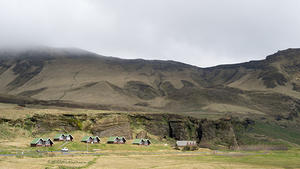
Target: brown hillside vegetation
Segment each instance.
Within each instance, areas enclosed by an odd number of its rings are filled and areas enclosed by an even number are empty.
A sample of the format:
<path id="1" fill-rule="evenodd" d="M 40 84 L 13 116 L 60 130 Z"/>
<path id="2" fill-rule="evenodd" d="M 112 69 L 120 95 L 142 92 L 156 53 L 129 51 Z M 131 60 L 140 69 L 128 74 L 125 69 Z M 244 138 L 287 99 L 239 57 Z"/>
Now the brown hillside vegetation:
<path id="1" fill-rule="evenodd" d="M 6 102 L 20 100 L 26 100 L 35 104 L 53 105 L 84 108 L 88 107 L 98 109 L 146 110 L 161 110 L 175 112 L 195 112 L 199 111 L 212 112 L 267 114 L 277 118 L 293 119 L 298 116 L 300 108 L 300 49 L 288 49 L 269 56 L 264 60 L 230 65 L 224 65 L 207 68 L 201 68 L 173 61 L 144 60 L 140 59 L 130 60 L 102 56 L 82 50 L 40 47 L 32 49 L 16 50 L 0 50 L 0 85 L 1 101 Z"/>

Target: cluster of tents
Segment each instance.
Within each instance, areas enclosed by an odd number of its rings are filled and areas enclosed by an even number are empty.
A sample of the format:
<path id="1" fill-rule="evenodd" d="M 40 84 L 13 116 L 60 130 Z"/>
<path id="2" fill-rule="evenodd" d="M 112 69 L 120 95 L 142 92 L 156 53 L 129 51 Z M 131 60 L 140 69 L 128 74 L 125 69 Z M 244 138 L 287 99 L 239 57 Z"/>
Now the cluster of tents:
<path id="1" fill-rule="evenodd" d="M 115 137 L 109 137 L 107 141 L 107 144 L 125 144 L 127 140 L 126 141 L 125 137 L 113 136 Z M 81 142 L 90 143 L 98 143 L 100 142 L 100 138 L 97 136 L 85 136 L 81 141 Z M 148 139 L 137 139 L 133 140 L 132 144 L 137 145 L 150 145 L 151 143 L 152 142 Z"/>
<path id="2" fill-rule="evenodd" d="M 48 147 L 46 146 L 51 146 L 54 144 L 53 141 L 49 138 L 37 138 L 33 139 L 31 143 L 30 142 L 31 147 L 43 146 Z M 109 137 L 107 141 L 107 144 L 125 144 L 127 140 L 123 137 L 117 136 L 113 136 L 115 137 Z M 101 139 L 97 136 L 84 136 L 81 140 L 81 142 L 93 144 L 100 143 Z M 54 141 L 73 141 L 74 137 L 70 134 L 58 134 L 54 136 Z M 150 145 L 151 143 L 152 142 L 148 139 L 143 139 L 137 139 L 133 140 L 132 144 L 137 145 Z"/>
<path id="3" fill-rule="evenodd" d="M 44 146 L 46 147 L 51 146 L 55 143 L 49 138 L 35 138 L 31 141 L 30 146 L 33 147 Z M 73 141 L 74 138 L 73 137 L 71 134 L 58 134 L 54 136 L 53 140 L 56 141 Z"/>
<path id="4" fill-rule="evenodd" d="M 51 146 L 53 145 L 53 141 L 49 138 L 37 138 L 33 139 L 31 143 L 30 142 L 31 147 L 42 146 L 47 146 L 45 147 Z"/>
<path id="5" fill-rule="evenodd" d="M 125 137 L 122 137 L 116 136 L 114 137 L 109 137 L 107 141 L 108 144 L 125 144 L 126 142 L 126 141 Z"/>
<path id="6" fill-rule="evenodd" d="M 97 136 L 84 136 L 81 141 L 81 142 L 94 144 L 95 143 L 100 143 L 100 138 Z"/>

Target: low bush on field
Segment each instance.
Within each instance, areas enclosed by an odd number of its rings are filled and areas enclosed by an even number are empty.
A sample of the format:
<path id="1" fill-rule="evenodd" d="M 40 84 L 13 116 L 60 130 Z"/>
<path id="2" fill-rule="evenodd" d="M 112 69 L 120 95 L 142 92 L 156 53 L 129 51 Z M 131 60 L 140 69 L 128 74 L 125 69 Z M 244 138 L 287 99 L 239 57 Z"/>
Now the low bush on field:
<path id="1" fill-rule="evenodd" d="M 194 151 L 199 149 L 198 146 L 187 146 L 183 147 L 182 151 Z"/>
<path id="2" fill-rule="evenodd" d="M 180 149 L 177 145 L 176 143 L 174 149 L 176 150 L 180 150 Z"/>

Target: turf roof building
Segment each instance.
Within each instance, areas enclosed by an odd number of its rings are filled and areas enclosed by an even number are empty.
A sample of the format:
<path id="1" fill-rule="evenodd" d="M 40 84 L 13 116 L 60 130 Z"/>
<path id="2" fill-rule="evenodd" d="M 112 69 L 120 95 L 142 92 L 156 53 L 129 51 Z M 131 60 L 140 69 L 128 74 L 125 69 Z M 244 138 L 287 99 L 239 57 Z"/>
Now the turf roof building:
<path id="1" fill-rule="evenodd" d="M 100 138 L 97 136 L 84 136 L 81 141 L 82 142 L 94 144 L 95 143 L 100 143 Z"/>
<path id="2" fill-rule="evenodd" d="M 34 138 L 30 144 L 31 147 L 43 146 L 43 139 L 41 138 L 35 138 L 35 140 Z"/>
<path id="3" fill-rule="evenodd" d="M 108 144 L 125 144 L 126 142 L 126 141 L 125 137 L 120 137 L 116 136 L 114 137 L 109 137 L 107 141 Z"/>
<path id="4" fill-rule="evenodd" d="M 54 141 L 72 141 L 73 140 L 73 136 L 70 134 L 58 134 L 54 137 Z"/>
<path id="5" fill-rule="evenodd" d="M 135 139 L 132 144 L 137 145 L 150 145 L 151 143 L 152 142 L 148 139 Z"/>
<path id="6" fill-rule="evenodd" d="M 49 138 L 35 138 L 30 144 L 31 147 L 45 146 L 46 147 L 51 146 L 53 145 L 53 141 Z"/>
<path id="7" fill-rule="evenodd" d="M 91 143 L 93 139 L 92 138 L 91 136 L 84 136 L 81 141 L 82 142 L 87 143 Z"/>
<path id="8" fill-rule="evenodd" d="M 100 143 L 101 140 L 100 139 L 98 136 L 92 136 L 93 142 L 94 143 Z"/>

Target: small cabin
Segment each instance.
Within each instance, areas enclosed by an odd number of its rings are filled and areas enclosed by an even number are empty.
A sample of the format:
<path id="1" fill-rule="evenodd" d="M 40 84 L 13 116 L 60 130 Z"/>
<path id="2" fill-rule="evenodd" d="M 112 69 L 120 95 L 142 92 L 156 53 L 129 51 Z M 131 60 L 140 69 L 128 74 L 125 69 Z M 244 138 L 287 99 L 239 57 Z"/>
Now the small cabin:
<path id="1" fill-rule="evenodd" d="M 196 141 L 176 141 L 176 145 L 179 147 L 192 146 L 196 146 L 197 145 Z"/>
<path id="2" fill-rule="evenodd" d="M 100 139 L 98 136 L 92 136 L 93 142 L 94 143 L 100 143 L 101 140 Z"/>
<path id="3" fill-rule="evenodd" d="M 34 138 L 30 144 L 31 147 L 34 147 L 43 146 L 43 139 L 41 138 L 35 138 L 35 140 Z"/>
<path id="4" fill-rule="evenodd" d="M 135 139 L 132 144 L 137 145 L 150 145 L 151 143 L 152 142 L 148 139 Z"/>
<path id="5" fill-rule="evenodd" d="M 108 144 L 117 144 L 118 140 L 118 137 L 109 137 L 107 141 Z"/>
<path id="6" fill-rule="evenodd" d="M 58 134 L 54 137 L 54 141 L 72 141 L 73 140 L 73 136 L 70 134 Z"/>
<path id="7" fill-rule="evenodd" d="M 65 134 L 65 140 L 68 141 L 73 141 L 73 136 L 70 134 Z"/>
<path id="8" fill-rule="evenodd" d="M 64 141 L 64 134 L 57 134 L 56 136 L 55 134 L 54 141 Z"/>
<path id="9" fill-rule="evenodd" d="M 52 146 L 53 145 L 53 141 L 49 138 L 43 138 L 43 145 L 47 147 Z"/>
<path id="10" fill-rule="evenodd" d="M 125 137 L 120 137 L 116 136 L 114 137 L 109 137 L 107 141 L 108 144 L 125 144 L 126 142 L 126 141 Z"/>
<path id="11" fill-rule="evenodd" d="M 35 138 L 30 144 L 31 147 L 35 147 L 46 146 L 46 147 L 51 146 L 53 145 L 53 141 L 49 138 Z"/>
<path id="12" fill-rule="evenodd" d="M 144 139 L 144 144 L 142 145 L 150 145 L 151 143 L 152 142 L 148 139 Z"/>
<path id="13" fill-rule="evenodd" d="M 92 143 L 93 141 L 92 137 L 90 136 L 84 136 L 81 141 L 81 142 L 88 143 Z"/>
<path id="14" fill-rule="evenodd" d="M 84 136 L 81 141 L 81 142 L 94 144 L 95 143 L 100 143 L 100 138 L 97 136 Z"/>
<path id="15" fill-rule="evenodd" d="M 126 142 L 126 141 L 125 137 L 119 137 L 119 138 L 118 142 L 119 140 L 118 144 L 125 144 Z"/>

